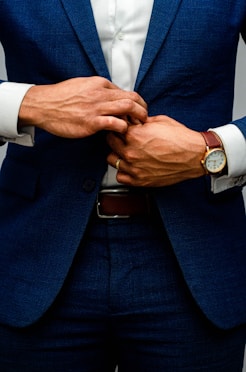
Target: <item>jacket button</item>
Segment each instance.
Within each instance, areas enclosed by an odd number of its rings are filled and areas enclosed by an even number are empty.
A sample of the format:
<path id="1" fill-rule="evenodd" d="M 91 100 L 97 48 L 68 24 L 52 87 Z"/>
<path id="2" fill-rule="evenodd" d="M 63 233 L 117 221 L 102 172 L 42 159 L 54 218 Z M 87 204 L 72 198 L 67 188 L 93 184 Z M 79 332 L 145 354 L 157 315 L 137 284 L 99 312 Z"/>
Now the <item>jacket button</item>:
<path id="1" fill-rule="evenodd" d="M 83 182 L 82 187 L 85 192 L 92 192 L 94 189 L 96 185 L 96 181 L 92 179 L 85 179 Z"/>

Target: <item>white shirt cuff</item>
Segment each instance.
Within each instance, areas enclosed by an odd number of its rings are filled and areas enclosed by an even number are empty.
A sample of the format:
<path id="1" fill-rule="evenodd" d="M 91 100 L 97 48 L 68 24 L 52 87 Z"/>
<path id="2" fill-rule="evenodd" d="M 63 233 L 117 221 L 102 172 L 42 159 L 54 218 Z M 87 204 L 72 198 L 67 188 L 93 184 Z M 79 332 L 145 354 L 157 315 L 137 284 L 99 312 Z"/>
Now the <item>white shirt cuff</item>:
<path id="1" fill-rule="evenodd" d="M 17 127 L 19 110 L 24 97 L 27 92 L 33 85 L 29 84 L 16 83 L 10 82 L 5 82 L 0 85 L 0 139 L 4 141 L 17 143 L 22 145 L 29 146 L 33 146 L 34 142 L 34 127 L 23 127 L 20 133 L 18 132 Z"/>
<path id="2" fill-rule="evenodd" d="M 220 177 L 212 176 L 211 179 L 212 181 L 211 186 L 213 193 L 218 193 L 225 190 L 235 186 L 241 186 L 246 183 L 246 140 L 242 133 L 235 124 L 228 124 L 227 125 L 211 129 L 209 129 L 213 131 L 218 134 L 223 144 L 227 158 L 228 174 Z"/>

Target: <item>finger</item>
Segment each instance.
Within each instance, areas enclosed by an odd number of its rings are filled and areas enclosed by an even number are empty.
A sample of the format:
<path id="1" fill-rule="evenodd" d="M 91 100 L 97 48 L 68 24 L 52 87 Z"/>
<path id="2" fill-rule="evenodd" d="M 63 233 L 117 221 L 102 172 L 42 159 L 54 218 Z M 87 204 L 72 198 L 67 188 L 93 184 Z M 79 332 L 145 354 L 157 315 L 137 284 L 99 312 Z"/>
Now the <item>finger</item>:
<path id="1" fill-rule="evenodd" d="M 112 82 L 105 78 L 97 76 L 98 77 L 90 78 L 90 82 L 92 79 L 96 79 L 98 86 L 108 90 L 108 94 L 105 90 L 104 92 L 104 96 L 106 94 L 107 97 L 106 100 L 115 100 L 128 99 L 137 103 L 143 107 L 147 110 L 147 104 L 144 100 L 137 92 L 133 91 L 127 91 L 120 88 Z M 111 99 L 107 96 L 111 95 Z"/>
<path id="2" fill-rule="evenodd" d="M 107 115 L 105 116 L 101 116 L 97 118 L 96 125 L 99 129 L 100 130 L 104 130 L 116 132 L 122 134 L 126 133 L 126 132 L 128 128 L 128 124 L 124 119 L 113 116 Z"/>
<path id="3" fill-rule="evenodd" d="M 117 154 L 113 152 L 108 155 L 107 160 L 108 164 L 117 169 L 117 181 L 122 180 L 119 182 L 123 183 L 130 182 L 131 179 L 131 183 L 132 182 L 137 180 L 136 176 L 134 172 L 134 168 L 123 159 Z"/>
<path id="4" fill-rule="evenodd" d="M 136 92 L 127 92 L 131 95 L 130 96 L 131 99 L 139 104 L 147 110 L 148 106 L 144 99 Z"/>
<path id="5" fill-rule="evenodd" d="M 145 101 L 137 92 L 133 91 L 126 91 L 121 89 L 112 83 L 111 89 L 114 89 L 114 92 L 118 98 L 119 99 L 129 99 L 137 103 L 143 107 L 147 110 L 148 105 L 147 104 Z"/>
<path id="6" fill-rule="evenodd" d="M 164 116 L 159 115 L 157 116 L 148 116 L 146 120 L 146 123 L 163 122 L 163 120 Z"/>
<path id="7" fill-rule="evenodd" d="M 119 172 L 120 166 L 121 158 L 117 158 L 116 162 L 115 163 L 115 167 Z"/>
<path id="8" fill-rule="evenodd" d="M 117 181 L 122 184 L 129 186 L 136 186 L 134 187 L 140 186 L 134 178 L 128 174 L 120 171 L 118 171 L 116 177 Z"/>
<path id="9" fill-rule="evenodd" d="M 123 152 L 125 145 L 123 138 L 111 132 L 107 134 L 107 142 L 110 147 L 114 153 L 118 154 L 122 159 L 123 157 Z"/>
<path id="10" fill-rule="evenodd" d="M 147 120 L 147 112 L 146 108 L 139 103 L 129 98 L 120 98 L 122 99 L 113 100 L 105 102 L 101 105 L 101 109 L 102 115 L 104 114 L 108 114 L 116 116 L 131 118 L 131 122 L 135 121 L 136 122 L 141 123 Z"/>
<path id="11" fill-rule="evenodd" d="M 139 120 L 139 119 L 132 117 L 128 115 L 127 120 L 129 126 L 132 125 L 142 125 L 145 123 Z"/>
<path id="12" fill-rule="evenodd" d="M 122 158 L 117 154 L 114 152 L 112 152 L 108 155 L 107 160 L 108 164 L 112 166 L 113 168 L 117 169 L 118 172 L 123 171 L 124 167 L 124 162 Z"/>

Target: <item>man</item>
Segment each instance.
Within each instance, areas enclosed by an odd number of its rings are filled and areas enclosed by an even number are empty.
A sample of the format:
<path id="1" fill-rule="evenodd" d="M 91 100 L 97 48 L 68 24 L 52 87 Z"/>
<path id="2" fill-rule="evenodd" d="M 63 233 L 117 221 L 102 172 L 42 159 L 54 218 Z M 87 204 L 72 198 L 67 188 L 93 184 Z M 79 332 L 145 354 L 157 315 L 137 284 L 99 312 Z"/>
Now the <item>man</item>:
<path id="1" fill-rule="evenodd" d="M 134 2 L 130 1 L 68 0 L 7 2 L 0 0 L 0 39 L 4 47 L 9 82 L 2 82 L 0 93 L 1 142 L 9 142 L 8 152 L 1 171 L 0 216 L 1 246 L 0 363 L 2 371 L 114 371 L 117 364 L 120 371 L 240 371 L 242 367 L 245 339 L 246 302 L 245 289 L 245 212 L 241 189 L 246 179 L 246 118 L 231 122 L 235 62 L 239 34 L 245 35 L 246 5 L 242 0 L 192 2 L 184 0 Z"/>

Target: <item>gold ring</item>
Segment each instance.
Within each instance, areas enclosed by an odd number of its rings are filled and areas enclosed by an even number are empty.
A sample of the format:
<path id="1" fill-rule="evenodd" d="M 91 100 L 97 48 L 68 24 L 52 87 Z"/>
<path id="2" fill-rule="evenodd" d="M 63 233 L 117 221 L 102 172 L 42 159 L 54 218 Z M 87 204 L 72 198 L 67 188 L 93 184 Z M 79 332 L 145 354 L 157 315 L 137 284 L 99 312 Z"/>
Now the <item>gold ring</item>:
<path id="1" fill-rule="evenodd" d="M 118 171 L 119 169 L 121 159 L 119 158 L 116 160 L 115 167 Z"/>

